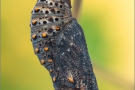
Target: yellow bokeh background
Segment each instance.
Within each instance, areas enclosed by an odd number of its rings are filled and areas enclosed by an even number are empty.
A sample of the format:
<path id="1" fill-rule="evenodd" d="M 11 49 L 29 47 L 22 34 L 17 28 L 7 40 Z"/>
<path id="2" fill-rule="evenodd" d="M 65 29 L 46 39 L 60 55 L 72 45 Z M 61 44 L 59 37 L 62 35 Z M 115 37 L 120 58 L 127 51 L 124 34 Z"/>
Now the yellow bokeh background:
<path id="1" fill-rule="evenodd" d="M 87 43 L 88 50 L 90 55 L 94 70 L 97 79 L 99 90 L 134 90 L 134 0 L 83 0 L 81 9 L 78 20 L 84 31 Z M 33 48 L 30 39 L 30 29 L 29 24 L 30 22 L 31 12 L 37 0 L 1 0 L 1 58 L 1 82 L 2 90 L 54 90 L 51 79 L 47 70 L 43 67 L 40 64 L 37 57 L 34 54 Z"/>

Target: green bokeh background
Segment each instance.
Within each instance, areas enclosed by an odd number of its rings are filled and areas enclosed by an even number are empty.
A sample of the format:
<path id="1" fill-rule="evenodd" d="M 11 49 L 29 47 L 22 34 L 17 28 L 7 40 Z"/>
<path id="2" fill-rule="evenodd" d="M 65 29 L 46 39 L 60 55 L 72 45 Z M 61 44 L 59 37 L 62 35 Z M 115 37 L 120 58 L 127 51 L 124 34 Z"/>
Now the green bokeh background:
<path id="1" fill-rule="evenodd" d="M 94 70 L 95 74 L 97 78 L 98 85 L 100 90 L 134 90 L 134 0 L 83 0 L 82 8 L 79 15 L 78 21 L 81 25 L 84 30 L 85 35 L 87 43 L 88 50 L 90 55 Z M 1 0 L 1 41 L 1 52 L 2 50 L 1 57 L 1 82 L 2 90 L 54 90 L 53 88 L 51 79 L 47 70 L 43 67 L 40 64 L 37 57 L 35 56 L 30 39 L 30 29 L 29 24 L 31 15 L 31 11 L 36 3 L 36 0 Z"/>

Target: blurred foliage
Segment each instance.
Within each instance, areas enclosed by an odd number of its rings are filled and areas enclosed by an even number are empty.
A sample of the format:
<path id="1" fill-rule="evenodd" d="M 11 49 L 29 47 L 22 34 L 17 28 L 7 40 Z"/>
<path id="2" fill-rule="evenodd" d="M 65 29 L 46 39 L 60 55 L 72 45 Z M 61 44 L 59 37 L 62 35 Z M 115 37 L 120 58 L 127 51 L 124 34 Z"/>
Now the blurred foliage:
<path id="1" fill-rule="evenodd" d="M 80 13 L 78 21 L 82 27 L 84 31 L 90 56 L 92 61 L 95 74 L 97 78 L 98 84 L 100 90 L 133 90 L 134 80 L 134 22 L 134 0 L 84 0 L 82 3 L 81 13 Z M 31 11 L 36 3 L 36 0 L 32 1 L 26 0 L 21 1 L 19 0 L 11 0 L 13 1 L 5 0 L 1 0 L 1 20 L 2 24 L 1 36 L 2 41 L 1 46 L 1 52 L 2 50 L 1 57 L 1 66 L 2 70 L 1 74 L 2 78 L 2 90 L 53 90 L 53 87 L 51 79 L 47 70 L 43 67 L 40 64 L 37 57 L 34 54 L 33 48 L 30 39 L 30 29 L 29 24 L 31 15 Z"/>

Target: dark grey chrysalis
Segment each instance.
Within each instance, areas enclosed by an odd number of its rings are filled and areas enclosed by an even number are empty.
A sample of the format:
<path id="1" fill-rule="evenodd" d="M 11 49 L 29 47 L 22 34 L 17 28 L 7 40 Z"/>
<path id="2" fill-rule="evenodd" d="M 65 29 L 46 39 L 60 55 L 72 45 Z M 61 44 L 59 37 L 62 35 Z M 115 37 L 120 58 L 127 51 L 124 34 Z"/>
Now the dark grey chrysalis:
<path id="1" fill-rule="evenodd" d="M 87 48 L 86 39 L 85 41 L 84 33 L 81 27 L 78 23 L 76 19 L 72 17 L 71 7 L 71 3 L 70 0 L 38 0 L 33 10 L 32 9 L 32 14 L 30 23 L 31 31 L 31 39 L 35 54 L 36 54 L 41 64 L 50 72 L 50 76 L 52 77 L 53 85 L 55 90 L 98 90 L 97 82 L 95 77 Z"/>

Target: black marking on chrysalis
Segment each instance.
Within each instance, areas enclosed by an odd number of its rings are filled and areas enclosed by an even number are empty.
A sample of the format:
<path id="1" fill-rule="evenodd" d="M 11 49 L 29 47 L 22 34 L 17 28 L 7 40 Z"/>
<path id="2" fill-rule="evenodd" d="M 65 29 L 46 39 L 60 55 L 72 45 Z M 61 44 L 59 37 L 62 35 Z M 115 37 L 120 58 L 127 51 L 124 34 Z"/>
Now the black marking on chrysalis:
<path id="1" fill-rule="evenodd" d="M 48 19 L 50 22 L 53 22 L 53 18 L 52 17 Z"/>
<path id="2" fill-rule="evenodd" d="M 52 33 L 53 31 L 53 29 L 51 27 L 48 31 L 48 33 Z"/>

